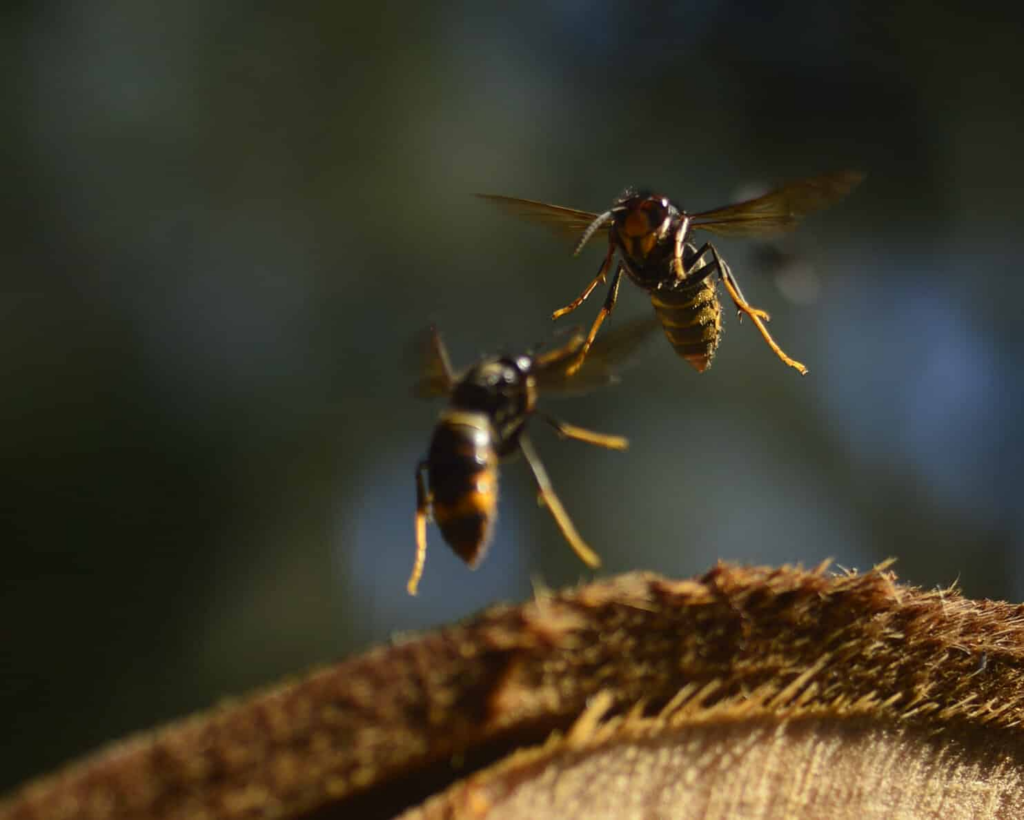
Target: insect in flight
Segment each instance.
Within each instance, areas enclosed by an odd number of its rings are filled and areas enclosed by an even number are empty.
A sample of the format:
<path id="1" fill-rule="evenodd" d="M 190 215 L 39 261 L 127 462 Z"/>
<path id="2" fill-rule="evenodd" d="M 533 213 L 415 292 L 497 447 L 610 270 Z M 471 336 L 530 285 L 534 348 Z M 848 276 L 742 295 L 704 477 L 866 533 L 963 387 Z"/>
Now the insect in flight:
<path id="1" fill-rule="evenodd" d="M 650 318 L 626 324 L 606 335 L 594 348 L 585 369 L 570 380 L 566 371 L 586 340 L 583 334 L 575 331 L 565 344 L 546 352 L 491 356 L 480 359 L 461 374 L 454 374 L 440 336 L 432 328 L 423 375 L 416 391 L 422 396 L 448 396 L 448 404 L 435 427 L 427 457 L 416 466 L 417 503 L 415 516 L 416 556 L 406 590 L 415 596 L 426 558 L 426 521 L 430 513 L 453 551 L 473 569 L 483 557 L 492 534 L 497 514 L 499 460 L 521 452 L 534 475 L 541 503 L 550 511 L 563 536 L 581 560 L 590 567 L 600 566 L 600 559 L 581 537 L 563 507 L 525 430 L 528 420 L 535 414 L 552 426 L 560 436 L 613 450 L 625 450 L 629 444 L 625 438 L 598 433 L 562 422 L 536 409 L 537 394 L 580 392 L 615 380 L 611 368 L 630 354 L 657 325 Z"/>
<path id="2" fill-rule="evenodd" d="M 842 171 L 790 183 L 761 197 L 690 215 L 664 196 L 627 189 L 607 211 L 599 214 L 523 199 L 487 194 L 477 195 L 519 216 L 540 222 L 579 239 L 573 254 L 577 256 L 591 238 L 607 225 L 608 247 L 598 274 L 575 300 L 552 313 L 555 320 L 577 309 L 607 277 L 617 251 L 620 259 L 603 304 L 575 360 L 568 368 L 570 375 L 580 368 L 603 322 L 615 307 L 623 271 L 648 293 L 664 332 L 675 351 L 701 373 L 709 367 L 722 333 L 722 310 L 713 274 L 718 274 L 741 317 L 748 315 L 768 345 L 784 363 L 805 375 L 808 368 L 782 351 L 765 326 L 770 315 L 748 303 L 735 277 L 711 241 L 698 247 L 688 240 L 691 231 L 704 230 L 724 236 L 767 237 L 792 229 L 801 218 L 842 198 L 864 178 L 857 171 Z"/>

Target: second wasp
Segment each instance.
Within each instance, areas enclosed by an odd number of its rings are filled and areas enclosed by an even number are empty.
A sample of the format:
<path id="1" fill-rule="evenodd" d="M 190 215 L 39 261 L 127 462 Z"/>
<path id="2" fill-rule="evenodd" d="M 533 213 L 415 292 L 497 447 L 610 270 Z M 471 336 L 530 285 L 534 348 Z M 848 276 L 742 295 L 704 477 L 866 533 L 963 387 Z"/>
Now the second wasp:
<path id="1" fill-rule="evenodd" d="M 860 183 L 864 175 L 855 171 L 842 171 L 793 182 L 758 198 L 697 213 L 688 213 L 663 195 L 627 189 L 606 212 L 594 213 L 531 200 L 481 193 L 482 198 L 526 218 L 543 223 L 577 239 L 574 256 L 601 230 L 606 228 L 607 250 L 597 274 L 577 298 L 552 314 L 555 320 L 577 309 L 607 277 L 617 253 L 619 260 L 603 305 L 569 371 L 574 372 L 581 366 L 603 322 L 614 309 L 623 272 L 648 293 L 665 335 L 678 354 L 701 373 L 709 367 L 722 334 L 721 306 L 713 274 L 717 274 L 741 316 L 748 315 L 778 359 L 805 375 L 808 368 L 785 353 L 767 330 L 768 313 L 749 304 L 730 268 L 710 241 L 698 247 L 688 240 L 693 231 L 703 230 L 725 236 L 768 237 L 792 229 L 802 217 L 838 201 Z"/>

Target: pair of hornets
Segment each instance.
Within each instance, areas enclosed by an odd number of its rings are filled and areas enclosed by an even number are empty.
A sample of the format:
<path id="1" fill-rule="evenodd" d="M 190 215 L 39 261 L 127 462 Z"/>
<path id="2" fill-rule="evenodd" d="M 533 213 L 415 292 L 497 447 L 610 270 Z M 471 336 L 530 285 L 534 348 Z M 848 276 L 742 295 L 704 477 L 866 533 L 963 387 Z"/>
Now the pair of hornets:
<path id="1" fill-rule="evenodd" d="M 440 337 L 433 331 L 421 393 L 450 399 L 434 431 L 427 457 L 417 466 L 416 556 L 407 591 L 415 596 L 426 556 L 426 522 L 431 513 L 448 545 L 472 568 L 483 558 L 496 519 L 499 461 L 520 451 L 535 477 L 541 503 L 550 511 L 567 542 L 587 566 L 598 567 L 601 560 L 579 535 L 555 492 L 524 428 L 532 415 L 550 424 L 560 436 L 613 450 L 626 450 L 626 438 L 589 431 L 555 419 L 536 409 L 537 394 L 582 389 L 610 380 L 609 366 L 630 352 L 651 322 L 629 324 L 607 335 L 595 345 L 598 331 L 615 306 L 623 273 L 649 294 L 658 322 L 677 354 L 702 373 L 710 364 L 722 334 L 722 310 L 716 282 L 720 279 L 741 318 L 747 315 L 780 361 L 806 375 L 806 367 L 782 351 L 765 326 L 770 315 L 747 302 L 734 275 L 711 241 L 698 247 L 688 239 L 698 229 L 725 236 L 768 237 L 792 229 L 801 218 L 842 198 L 862 180 L 860 172 L 844 171 L 794 182 L 755 199 L 699 213 L 687 213 L 664 196 L 626 190 L 607 211 L 600 214 L 498 195 L 480 195 L 484 200 L 577 239 L 574 256 L 601 231 L 608 239 L 601 268 L 578 297 L 552 314 L 555 320 L 576 310 L 608 276 L 617 255 L 618 261 L 603 304 L 587 334 L 575 333 L 555 350 L 483 358 L 459 375 L 453 371 Z"/>

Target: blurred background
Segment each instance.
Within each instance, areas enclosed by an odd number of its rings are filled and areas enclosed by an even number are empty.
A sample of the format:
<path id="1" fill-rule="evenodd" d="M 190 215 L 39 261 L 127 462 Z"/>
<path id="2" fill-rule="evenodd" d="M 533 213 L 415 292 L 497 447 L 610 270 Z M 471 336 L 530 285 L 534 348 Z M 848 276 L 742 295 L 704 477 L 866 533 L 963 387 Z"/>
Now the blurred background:
<path id="1" fill-rule="evenodd" d="M 481 190 L 601 211 L 625 185 L 654 186 L 691 211 L 713 208 L 787 180 L 850 167 L 868 174 L 860 189 L 774 246 L 731 239 L 719 243 L 751 302 L 770 311 L 778 343 L 811 369 L 806 379 L 784 366 L 730 309 L 715 366 L 698 376 L 658 337 L 614 389 L 581 399 L 550 400 L 548 409 L 568 421 L 632 439 L 627 455 L 586 447 L 538 429 L 533 438 L 570 514 L 612 573 L 642 568 L 685 577 L 722 560 L 813 565 L 828 557 L 861 570 L 891 555 L 903 580 L 925 586 L 959 581 L 967 595 L 1024 600 L 1022 462 L 1024 251 L 1020 226 L 1024 108 L 1021 20 L 958 13 L 923 0 L 893 5 L 844 2 L 759 5 L 736 2 L 519 4 L 499 12 L 482 4 L 308 4 L 83 2 L 20 5 L 4 12 L 6 186 L 0 333 L 0 546 L 0 792 L 110 740 L 412 631 L 588 576 L 535 498 L 522 461 L 504 468 L 500 525 L 488 559 L 471 575 L 434 529 L 419 598 L 404 593 L 413 554 L 414 465 L 424 455 L 439 406 L 411 400 L 411 340 L 431 320 L 443 330 L 457 367 L 488 351 L 531 345 L 551 332 L 549 312 L 574 297 L 598 269 L 599 249 L 572 260 L 570 244 L 472 199 Z M 626 281 L 613 324 L 651 311 L 646 295 Z M 590 322 L 601 295 L 576 314 Z"/>

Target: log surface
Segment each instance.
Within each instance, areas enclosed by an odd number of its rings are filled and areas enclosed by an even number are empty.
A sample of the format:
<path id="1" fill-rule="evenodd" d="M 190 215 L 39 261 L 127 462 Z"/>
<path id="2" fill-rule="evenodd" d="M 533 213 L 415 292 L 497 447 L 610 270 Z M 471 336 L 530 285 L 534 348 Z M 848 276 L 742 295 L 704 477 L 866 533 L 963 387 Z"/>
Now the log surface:
<path id="1" fill-rule="evenodd" d="M 998 783 L 1011 792 L 1019 776 L 1024 710 L 1024 606 L 965 599 L 953 590 L 922 590 L 898 584 L 885 566 L 863 574 L 719 565 L 698 579 L 673 580 L 638 572 L 538 597 L 522 606 L 496 606 L 462 624 L 415 636 L 116 745 L 27 785 L 0 803 L 0 820 L 118 820 L 393 816 L 514 750 L 541 743 L 532 755 L 569 741 L 551 733 L 574 727 L 569 737 L 599 739 L 609 731 L 636 732 L 652 719 L 660 731 L 695 730 L 679 720 L 777 720 L 791 727 L 811 718 L 842 739 L 853 720 L 873 737 L 889 734 L 900 741 L 942 737 L 941 757 L 982 737 L 995 756 L 974 763 L 1010 773 Z"/>

